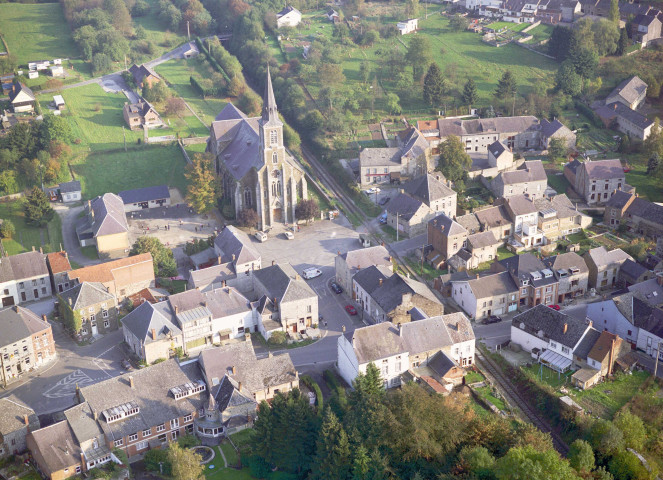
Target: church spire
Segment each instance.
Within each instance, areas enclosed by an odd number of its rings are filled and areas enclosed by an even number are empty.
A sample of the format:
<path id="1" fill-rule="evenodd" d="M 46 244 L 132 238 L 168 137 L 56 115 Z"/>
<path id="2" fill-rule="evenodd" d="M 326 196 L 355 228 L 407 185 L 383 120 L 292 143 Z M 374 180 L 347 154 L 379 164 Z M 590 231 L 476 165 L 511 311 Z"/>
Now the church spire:
<path id="1" fill-rule="evenodd" d="M 267 73 L 267 77 L 264 97 L 263 99 L 263 103 L 262 120 L 263 124 L 270 123 L 280 122 L 278 118 L 278 114 L 277 107 L 273 91 L 270 72 L 268 64 Z"/>

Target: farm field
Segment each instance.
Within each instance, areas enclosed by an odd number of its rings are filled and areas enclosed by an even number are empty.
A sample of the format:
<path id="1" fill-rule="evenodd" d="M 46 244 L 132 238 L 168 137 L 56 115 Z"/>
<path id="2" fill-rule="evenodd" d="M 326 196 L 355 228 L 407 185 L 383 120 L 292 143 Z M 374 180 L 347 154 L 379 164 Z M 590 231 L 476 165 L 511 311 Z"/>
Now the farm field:
<path id="1" fill-rule="evenodd" d="M 60 3 L 25 4 L 14 3 L 10 6 L 5 5 L 0 16 L 0 32 L 8 46 L 10 53 L 16 55 L 19 65 L 27 65 L 29 61 L 46 60 L 51 60 L 55 58 L 72 58 L 81 55 L 73 40 L 69 27 L 65 20 Z"/>
<path id="2" fill-rule="evenodd" d="M 164 78 L 170 85 L 176 94 L 184 99 L 204 121 L 206 125 L 210 125 L 216 116 L 223 108 L 227 103 L 224 99 L 212 98 L 203 99 L 194 89 L 190 83 L 190 77 L 196 73 L 204 78 L 209 76 L 200 58 L 186 60 L 182 59 L 168 61 L 156 67 L 156 72 Z"/>
<path id="3" fill-rule="evenodd" d="M 0 218 L 11 221 L 14 225 L 16 229 L 16 233 L 12 239 L 3 239 L 2 243 L 8 255 L 13 255 L 31 250 L 33 246 L 38 250 L 41 246 L 45 252 L 50 252 L 59 251 L 60 246 L 63 242 L 62 237 L 61 219 L 56 213 L 53 218 L 46 226 L 41 228 L 30 225 L 26 223 L 22 205 L 24 205 L 22 199 L 9 202 L 4 202 L 0 203 Z"/>
<path id="4" fill-rule="evenodd" d="M 170 186 L 179 188 L 181 193 L 185 194 L 186 184 L 184 173 L 186 163 L 178 145 L 172 144 L 166 146 L 152 145 L 130 149 L 127 153 L 121 150 L 110 153 L 92 153 L 72 165 L 73 172 L 81 182 L 84 199 L 89 199 L 107 192 L 116 193 L 123 190 L 166 184 Z"/>

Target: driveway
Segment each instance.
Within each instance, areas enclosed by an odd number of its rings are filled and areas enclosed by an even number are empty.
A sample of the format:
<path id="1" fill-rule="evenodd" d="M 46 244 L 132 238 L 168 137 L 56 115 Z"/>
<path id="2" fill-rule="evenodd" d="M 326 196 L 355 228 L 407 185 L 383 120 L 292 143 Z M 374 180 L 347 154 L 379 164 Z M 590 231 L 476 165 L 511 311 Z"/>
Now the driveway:
<path id="1" fill-rule="evenodd" d="M 96 264 L 102 261 L 88 258 L 81 252 L 80 245 L 78 241 L 75 229 L 75 225 L 79 218 L 79 214 L 84 210 L 83 206 L 70 207 L 63 205 L 56 205 L 55 209 L 57 213 L 61 217 L 64 248 L 67 252 L 70 260 L 82 266 Z"/>

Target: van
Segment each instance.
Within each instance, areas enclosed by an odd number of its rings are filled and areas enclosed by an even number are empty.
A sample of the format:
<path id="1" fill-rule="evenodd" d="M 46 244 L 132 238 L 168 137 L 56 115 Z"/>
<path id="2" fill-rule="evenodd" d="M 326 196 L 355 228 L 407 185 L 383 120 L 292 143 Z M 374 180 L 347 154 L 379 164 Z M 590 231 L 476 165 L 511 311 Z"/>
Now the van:
<path id="1" fill-rule="evenodd" d="M 257 231 L 254 236 L 260 243 L 265 242 L 268 238 L 267 234 L 261 231 Z"/>

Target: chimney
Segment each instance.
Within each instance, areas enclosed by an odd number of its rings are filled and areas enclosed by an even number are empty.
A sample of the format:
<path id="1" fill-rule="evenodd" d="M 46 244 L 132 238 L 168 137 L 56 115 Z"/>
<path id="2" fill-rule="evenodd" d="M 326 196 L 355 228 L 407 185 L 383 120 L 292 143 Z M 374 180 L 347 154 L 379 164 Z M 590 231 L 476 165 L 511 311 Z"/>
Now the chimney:
<path id="1" fill-rule="evenodd" d="M 461 322 L 457 321 L 455 327 L 456 325 L 456 330 L 459 331 L 460 329 L 460 323 Z"/>
<path id="2" fill-rule="evenodd" d="M 44 314 L 43 316 L 42 314 L 42 319 L 44 322 L 48 322 L 47 316 Z"/>
<path id="3" fill-rule="evenodd" d="M 382 286 L 383 282 L 383 280 L 381 277 L 379 280 L 379 286 Z"/>
<path id="4" fill-rule="evenodd" d="M 273 303 L 276 310 L 278 310 L 278 306 L 277 299 L 275 296 L 273 299 Z"/>
<path id="5" fill-rule="evenodd" d="M 588 325 L 590 328 L 593 327 L 593 322 L 592 320 L 588 320 Z"/>
<path id="6" fill-rule="evenodd" d="M 383 242 L 385 241 L 381 242 L 381 246 L 384 247 L 385 246 L 385 242 Z"/>
<path id="7" fill-rule="evenodd" d="M 276 265 L 275 264 L 275 260 L 272 260 L 272 266 Z"/>
<path id="8" fill-rule="evenodd" d="M 234 254 L 232 254 L 232 261 L 235 261 L 236 257 L 236 255 Z"/>
<path id="9" fill-rule="evenodd" d="M 238 382 L 238 389 L 241 393 L 242 391 L 242 382 Z"/>
<path id="10" fill-rule="evenodd" d="M 134 389 L 134 381 L 133 377 L 129 376 L 131 377 L 128 377 L 131 390 L 132 389 Z"/>
<path id="11" fill-rule="evenodd" d="M 174 306 L 175 313 L 176 315 L 179 314 L 179 306 L 177 305 Z"/>
<path id="12" fill-rule="evenodd" d="M 399 335 L 400 336 L 402 336 L 402 324 L 400 323 L 397 324 Z"/>
<path id="13" fill-rule="evenodd" d="M 157 329 L 153 328 L 152 327 L 151 332 L 153 340 L 156 340 L 157 338 L 156 330 Z"/>
<path id="14" fill-rule="evenodd" d="M 70 296 L 68 299 L 69 306 L 71 307 L 72 305 L 72 299 Z"/>
<path id="15" fill-rule="evenodd" d="M 222 287 L 224 287 L 225 289 L 226 285 L 226 280 L 223 280 L 222 283 Z"/>
<path id="16" fill-rule="evenodd" d="M 388 260 L 391 264 L 392 261 L 392 257 L 390 256 L 389 255 Z"/>
<path id="17" fill-rule="evenodd" d="M 342 332 L 344 333 L 346 332 L 346 328 L 344 324 L 342 327 Z"/>
<path id="18" fill-rule="evenodd" d="M 565 322 L 563 326 L 563 334 L 566 334 L 568 329 L 568 323 Z"/>
<path id="19" fill-rule="evenodd" d="M 616 340 L 613 336 L 611 343 L 610 351 L 609 355 L 608 376 L 612 375 L 613 366 L 614 360 L 613 362 L 614 356 L 614 352 Z"/>
<path id="20" fill-rule="evenodd" d="M 75 392 L 78 403 L 81 403 L 81 399 L 80 390 L 78 384 L 79 383 L 76 383 L 75 388 Z"/>
<path id="21" fill-rule="evenodd" d="M 218 256 L 217 257 L 217 264 L 220 265 L 221 265 L 222 261 L 222 257 L 220 255 Z"/>
<path id="22" fill-rule="evenodd" d="M 207 301 L 203 301 L 202 305 L 206 308 L 208 305 Z"/>
<path id="23" fill-rule="evenodd" d="M 32 251 L 35 252 L 35 247 L 33 244 L 32 249 Z"/>
<path id="24" fill-rule="evenodd" d="M 68 258 L 68 254 L 65 250 L 64 252 L 64 257 L 67 258 Z"/>
<path id="25" fill-rule="evenodd" d="M 29 416 L 28 414 L 24 414 L 24 421 L 26 426 L 29 426 Z"/>
<path id="26" fill-rule="evenodd" d="M 339 251 L 337 251 L 337 255 L 339 255 L 340 257 L 341 253 L 340 251 Z"/>
<path id="27" fill-rule="evenodd" d="M 81 451 L 80 456 L 81 465 L 84 466 L 86 465 L 85 457 L 83 451 L 82 453 Z"/>
<path id="28" fill-rule="evenodd" d="M 233 365 L 231 369 L 233 375 L 236 375 L 236 366 Z"/>
<path id="29" fill-rule="evenodd" d="M 478 278 L 479 280 L 480 276 L 477 272 L 476 277 L 477 280 Z"/>
<path id="30" fill-rule="evenodd" d="M 93 417 L 96 422 L 98 419 L 98 413 L 95 409 L 93 412 Z"/>
<path id="31" fill-rule="evenodd" d="M 617 103 L 615 102 L 614 106 L 613 104 L 613 109 L 616 110 L 617 108 Z"/>
<path id="32" fill-rule="evenodd" d="M 268 353 L 268 358 L 272 358 L 273 356 L 273 354 L 270 350 Z"/>
<path id="33" fill-rule="evenodd" d="M 39 251 L 42 255 L 43 253 L 43 249 L 40 245 Z"/>
<path id="34" fill-rule="evenodd" d="M 295 280 L 301 280 L 301 277 L 298 273 L 297 275 L 296 273 Z"/>

